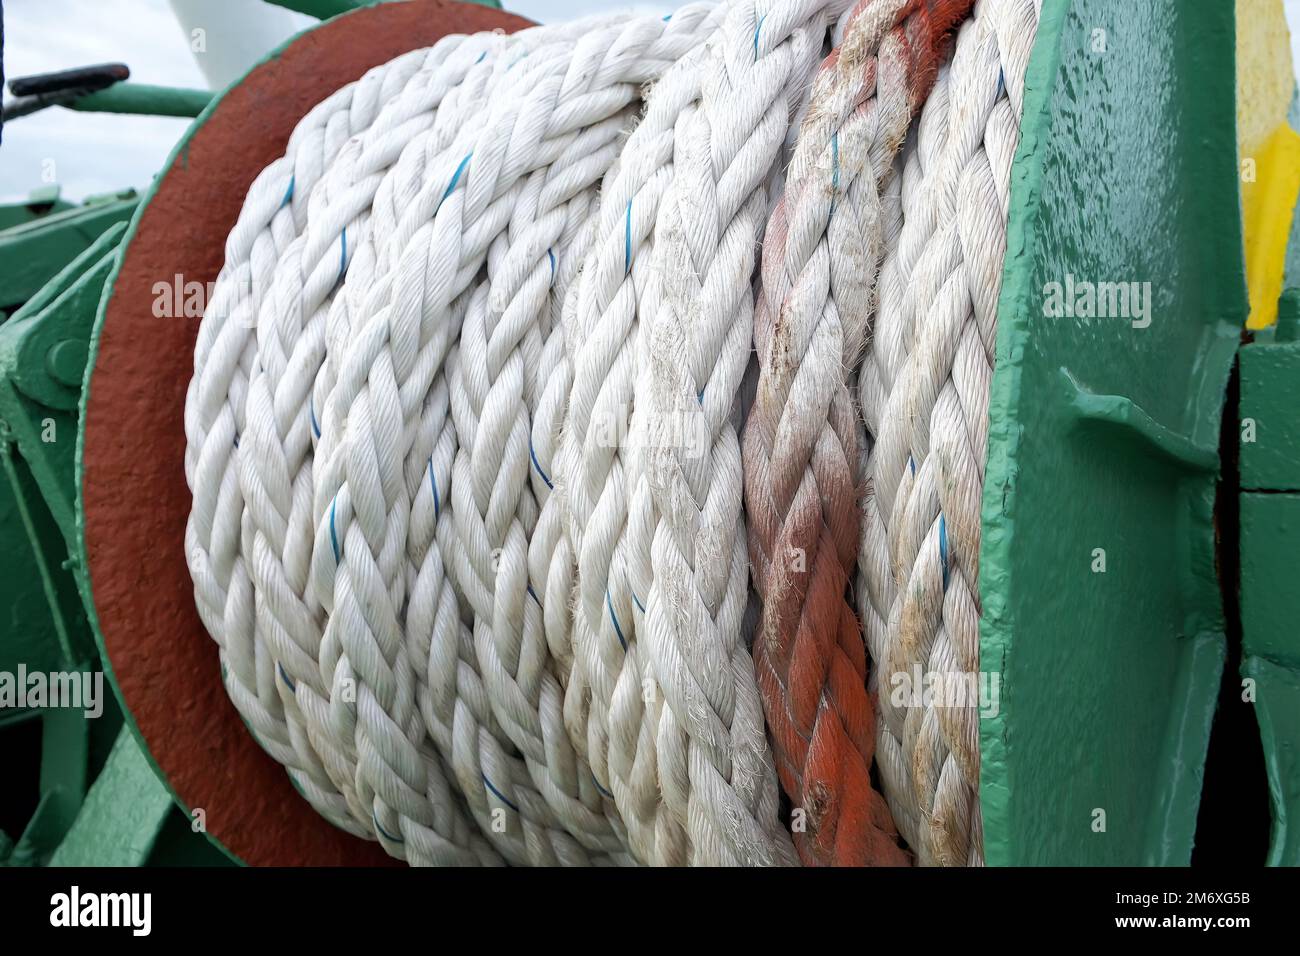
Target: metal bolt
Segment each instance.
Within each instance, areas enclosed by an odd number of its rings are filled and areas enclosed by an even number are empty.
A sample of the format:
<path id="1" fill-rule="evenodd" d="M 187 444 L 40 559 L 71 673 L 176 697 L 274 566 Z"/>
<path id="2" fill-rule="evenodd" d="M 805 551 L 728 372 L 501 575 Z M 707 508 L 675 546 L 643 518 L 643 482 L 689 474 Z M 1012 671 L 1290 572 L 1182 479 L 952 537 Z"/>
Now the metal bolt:
<path id="1" fill-rule="evenodd" d="M 52 346 L 46 354 L 46 370 L 53 379 L 61 384 L 79 389 L 88 357 L 88 348 L 85 342 L 73 340 L 63 340 Z"/>

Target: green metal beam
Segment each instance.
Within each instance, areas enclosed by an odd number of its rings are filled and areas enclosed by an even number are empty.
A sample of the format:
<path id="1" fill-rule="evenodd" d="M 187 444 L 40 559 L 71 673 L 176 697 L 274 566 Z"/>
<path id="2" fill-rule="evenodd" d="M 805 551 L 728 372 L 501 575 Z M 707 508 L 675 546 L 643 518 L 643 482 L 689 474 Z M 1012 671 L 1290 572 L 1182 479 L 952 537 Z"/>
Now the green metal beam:
<path id="1" fill-rule="evenodd" d="M 39 671 L 63 669 L 84 655 L 78 652 L 93 644 L 81 606 L 77 602 L 76 584 L 65 568 L 66 541 L 44 502 L 40 487 L 19 454 L 6 423 L 0 422 L 0 460 L 8 486 L 0 486 L 0 501 L 16 509 L 12 516 L 0 510 L 6 523 L 0 524 L 10 545 L 5 558 L 0 558 L 0 567 L 9 572 L 0 586 L 0 596 L 12 610 L 27 609 L 23 626 L 6 629 L 0 636 L 0 669 L 12 672 L 20 664 Z"/>
<path id="2" fill-rule="evenodd" d="M 0 330 L 0 535 L 7 544 L 0 552 L 0 603 L 20 625 L 0 629 L 0 668 L 11 672 L 21 663 L 34 670 L 66 669 L 95 656 L 95 646 L 68 556 L 75 551 L 75 453 L 78 398 L 89 333 L 106 277 L 115 259 L 117 245 L 127 225 L 120 222 L 112 226 L 43 287 Z"/>
<path id="3" fill-rule="evenodd" d="M 172 797 L 157 777 L 129 730 L 124 727 L 119 733 L 104 769 L 90 789 L 75 820 L 50 860 L 51 866 L 140 866 L 148 861 L 164 825 L 174 808 Z"/>
<path id="4" fill-rule="evenodd" d="M 1240 371 L 1241 386 L 1239 459 L 1241 480 L 1240 517 L 1242 660 L 1240 671 L 1258 723 L 1266 770 L 1272 822 L 1268 864 L 1300 866 L 1300 758 L 1295 749 L 1300 736 L 1300 642 L 1295 623 L 1300 616 L 1300 596 L 1295 589 L 1294 544 L 1300 527 L 1300 342 L 1295 341 L 1300 318 L 1300 289 L 1286 291 L 1279 304 L 1277 329 L 1260 332 L 1255 342 L 1241 348 Z"/>
<path id="5" fill-rule="evenodd" d="M 43 216 L 73 208 L 73 204 L 60 198 L 60 190 L 57 184 L 33 190 L 25 200 L 0 205 L 0 231 L 35 220 Z"/>
<path id="6" fill-rule="evenodd" d="M 83 96 L 65 105 L 71 109 L 79 111 L 183 117 L 193 118 L 199 115 L 215 95 L 210 91 L 123 82 Z"/>
<path id="7" fill-rule="evenodd" d="M 1242 489 L 1251 490 L 1300 490 L 1300 377 L 1300 341 L 1294 341 L 1300 290 L 1293 290 L 1281 298 L 1278 311 L 1279 319 L 1276 330 L 1265 330 L 1258 334 L 1256 343 L 1244 347 L 1241 352 L 1241 420 L 1240 472 Z"/>
<path id="8" fill-rule="evenodd" d="M 1300 739 L 1300 671 L 1293 667 L 1276 664 L 1265 658 L 1248 654 L 1242 661 L 1241 676 L 1253 682 L 1256 696 L 1256 712 L 1265 758 L 1272 823 L 1269 851 L 1265 863 L 1271 866 L 1300 866 L 1300 758 L 1295 743 Z"/>
<path id="9" fill-rule="evenodd" d="M 323 20 L 345 13 L 368 4 L 365 0 L 267 0 L 273 4 L 297 12 Z"/>
<path id="10" fill-rule="evenodd" d="M 80 384 L 70 385 L 51 374 L 51 363 L 57 367 L 69 364 L 62 358 L 51 359 L 51 353 L 69 342 L 74 350 L 88 341 L 105 281 L 116 262 L 117 246 L 126 228 L 121 222 L 103 234 L 0 329 L 0 415 L 41 490 L 45 503 L 64 535 L 64 554 L 75 550 L 75 442 Z M 78 351 L 79 360 L 84 368 L 84 354 Z"/>
<path id="11" fill-rule="evenodd" d="M 1300 613 L 1300 597 L 1294 588 L 1294 542 L 1300 531 L 1300 493 L 1246 493 L 1241 495 L 1241 593 L 1243 652 L 1241 676 L 1249 682 L 1242 691 L 1252 695 L 1264 752 L 1273 825 L 1268 860 L 1269 865 L 1300 866 L 1300 757 L 1295 748 L 1300 736 L 1300 641 L 1294 625 Z"/>

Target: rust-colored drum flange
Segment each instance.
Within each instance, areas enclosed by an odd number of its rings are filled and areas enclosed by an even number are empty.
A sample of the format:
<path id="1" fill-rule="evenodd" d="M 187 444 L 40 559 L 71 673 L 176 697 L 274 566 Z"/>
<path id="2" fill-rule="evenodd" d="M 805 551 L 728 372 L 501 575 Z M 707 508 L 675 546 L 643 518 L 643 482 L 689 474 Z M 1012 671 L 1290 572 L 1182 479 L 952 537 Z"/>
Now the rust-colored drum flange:
<path id="1" fill-rule="evenodd" d="M 230 854 L 251 865 L 355 865 L 393 862 L 380 848 L 333 828 L 297 794 L 285 772 L 259 748 L 228 699 L 221 683 L 215 647 L 196 614 L 183 540 L 190 500 L 183 469 L 185 443 L 183 413 L 198 319 L 154 316 L 155 283 L 215 281 L 223 260 L 225 242 L 256 174 L 282 154 L 294 127 L 313 105 L 376 65 L 454 33 L 523 29 L 529 21 L 490 8 L 440 0 L 376 4 L 336 18 L 288 42 L 210 106 L 185 134 L 133 220 L 114 278 L 108 283 L 91 342 L 92 354 L 82 401 L 78 455 L 83 581 L 104 660 L 130 721 L 159 773 L 185 809 L 202 809 L 208 835 Z"/>

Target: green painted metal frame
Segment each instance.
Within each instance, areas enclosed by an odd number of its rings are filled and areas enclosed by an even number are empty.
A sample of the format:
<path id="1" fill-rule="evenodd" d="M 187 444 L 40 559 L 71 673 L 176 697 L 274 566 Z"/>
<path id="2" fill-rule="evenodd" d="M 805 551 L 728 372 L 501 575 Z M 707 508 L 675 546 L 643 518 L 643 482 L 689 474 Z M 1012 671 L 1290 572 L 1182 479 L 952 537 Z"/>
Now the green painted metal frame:
<path id="1" fill-rule="evenodd" d="M 96 220 L 108 227 L 0 327 L 0 461 L 6 480 L 0 488 L 0 522 L 7 545 L 0 553 L 0 595 L 14 624 L 0 631 L 0 671 L 98 671 L 99 657 L 73 573 L 75 546 L 75 452 L 80 395 L 90 332 L 127 223 L 108 218 Z M 22 721 L 39 722 L 39 763 L 25 769 L 9 755 L 7 768 L 15 780 L 35 779 L 36 806 L 17 839 L 0 839 L 0 865 L 27 866 L 74 861 L 104 865 L 158 861 L 212 862 L 212 849 L 188 833 L 188 818 L 164 828 L 170 817 L 181 816 L 152 770 L 142 777 L 138 767 L 147 765 L 129 734 L 108 754 L 108 745 L 125 732 L 116 699 L 109 698 L 97 718 L 66 708 L 7 712 L 0 726 L 0 746 Z M 107 794 L 125 795 L 130 791 L 132 802 L 118 804 L 110 821 Z M 156 809 L 158 793 L 166 800 L 166 812 Z M 21 254 L 21 244 L 7 251 Z"/>
<path id="2" fill-rule="evenodd" d="M 1210 0 L 1046 0 L 1028 74 L 1020 146 L 1013 166 L 1008 237 L 991 399 L 980 574 L 982 667 L 1001 676 L 998 714 L 981 720 L 981 791 L 986 859 L 989 864 L 1186 864 L 1190 861 L 1206 750 L 1227 648 L 1215 562 L 1213 510 L 1219 467 L 1218 440 L 1225 390 L 1247 308 L 1237 187 L 1233 4 Z M 1046 284 L 1068 278 L 1091 282 L 1150 281 L 1149 327 L 1121 319 L 1046 318 Z"/>
<path id="3" fill-rule="evenodd" d="M 76 819 L 72 822 L 65 838 L 51 856 L 50 866 L 138 866 L 145 863 L 167 817 L 176 809 L 168 793 L 151 770 L 129 732 L 123 729 L 117 737 L 105 768 L 90 788 Z"/>
<path id="4" fill-rule="evenodd" d="M 38 294 L 44 286 L 114 224 L 128 222 L 134 213 L 138 200 L 132 193 L 122 198 L 81 206 L 48 215 L 0 232 L 0 309 L 14 311 Z"/>
<path id="5" fill-rule="evenodd" d="M 1298 206 L 1289 241 L 1284 292 L 1279 303 L 1277 326 L 1257 333 L 1253 342 L 1242 347 L 1240 362 L 1241 391 L 1239 436 L 1241 539 L 1240 592 L 1243 652 L 1240 670 L 1244 691 L 1253 701 L 1265 762 L 1272 823 L 1267 864 L 1300 866 L 1300 715 L 1300 641 L 1295 622 L 1300 616 L 1300 597 L 1294 582 L 1294 543 L 1300 530 L 1300 210 Z M 1293 127 L 1300 125 L 1300 101 L 1293 101 L 1290 119 Z"/>
<path id="6" fill-rule="evenodd" d="M 1240 670 L 1244 693 L 1252 697 L 1267 769 L 1272 828 L 1267 864 L 1300 866 L 1300 755 L 1295 747 L 1300 739 L 1300 640 L 1294 627 L 1300 603 L 1294 587 L 1294 542 L 1300 531 L 1300 475 L 1292 475 L 1293 492 L 1257 491 L 1241 493 L 1241 590 L 1243 657 Z M 1251 345 L 1243 349 L 1243 384 L 1246 376 L 1247 353 L 1264 346 Z M 1289 368 L 1293 380 L 1300 375 L 1300 362 Z M 1295 416 L 1295 404 L 1288 410 Z"/>
<path id="7" fill-rule="evenodd" d="M 74 470 L 78 388 L 86 357 L 86 343 L 101 293 L 126 226 L 109 218 L 104 232 L 42 288 L 0 328 L 0 459 L 6 479 L 0 502 L 15 513 L 5 515 L 6 548 L 0 560 L 6 572 L 0 580 L 0 593 L 13 613 L 21 614 L 0 636 L 0 669 L 13 673 L 21 665 L 32 671 L 97 671 L 98 658 L 67 558 L 75 535 Z M 35 808 L 18 839 L 3 854 L 5 865 L 41 865 L 48 861 L 76 821 L 96 768 L 95 739 L 118 731 L 122 718 L 113 701 L 99 717 L 88 717 L 80 710 L 49 709 L 11 714 L 12 720 L 38 719 L 41 738 Z"/>
<path id="8" fill-rule="evenodd" d="M 47 862 L 51 866 L 109 866 L 184 865 L 217 866 L 232 865 L 230 860 L 197 836 L 191 820 L 177 806 L 128 729 L 122 727 L 116 737 L 103 768 L 89 788 L 77 814 Z"/>
<path id="9" fill-rule="evenodd" d="M 67 557 L 75 536 L 74 473 L 77 402 L 88 337 L 103 286 L 126 226 L 107 203 L 108 215 L 73 216 L 75 239 L 65 239 L 52 260 L 66 254 L 72 259 L 0 327 L 0 467 L 6 479 L 0 485 L 0 524 L 7 545 L 0 553 L 0 598 L 9 611 L 11 625 L 0 632 L 0 670 L 13 674 L 21 665 L 31 672 L 98 670 L 98 657 Z M 97 740 L 120 729 L 122 716 L 111 699 L 99 717 L 90 719 L 82 711 L 53 709 L 7 712 L 0 731 L 8 741 L 31 721 L 41 735 L 37 762 L 28 768 L 14 755 L 7 756 L 7 768 L 17 783 L 29 779 L 37 803 L 15 842 L 4 838 L 0 861 L 5 865 L 40 865 L 46 862 L 74 823 L 97 767 Z M 37 230 L 12 230 L 35 238 L 30 249 L 22 241 L 0 242 L 0 262 L 11 262 L 50 253 L 51 243 Z M 77 253 L 83 239 L 90 244 Z"/>
<path id="10" fill-rule="evenodd" d="M 0 514 L 10 546 L 0 558 L 0 595 L 21 616 L 22 626 L 7 628 L 0 636 L 0 669 L 11 671 L 20 662 L 37 671 L 68 667 L 95 659 L 95 648 L 67 555 L 75 553 L 75 457 L 80 383 L 88 352 L 87 345 L 100 297 L 127 225 L 119 222 L 113 224 L 0 327 L 0 462 L 6 481 L 0 489 Z"/>
<path id="11" fill-rule="evenodd" d="M 33 221 L 51 213 L 59 212 L 74 208 L 74 204 L 60 198 L 60 188 L 56 185 L 50 185 L 33 190 L 25 200 L 0 204 L 0 231 Z"/>

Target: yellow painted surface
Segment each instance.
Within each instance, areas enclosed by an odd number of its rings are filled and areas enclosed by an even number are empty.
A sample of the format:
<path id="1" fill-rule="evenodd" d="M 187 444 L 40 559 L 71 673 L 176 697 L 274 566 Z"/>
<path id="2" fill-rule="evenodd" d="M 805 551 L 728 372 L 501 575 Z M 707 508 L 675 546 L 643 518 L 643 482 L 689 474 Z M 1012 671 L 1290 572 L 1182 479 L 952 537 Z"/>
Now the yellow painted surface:
<path id="1" fill-rule="evenodd" d="M 1236 0 L 1237 25 L 1238 139 L 1241 169 L 1246 268 L 1250 299 L 1249 328 L 1258 329 L 1273 324 L 1282 284 L 1287 242 L 1300 188 L 1300 136 L 1287 124 L 1287 114 L 1295 86 L 1288 31 L 1281 0 Z"/>

